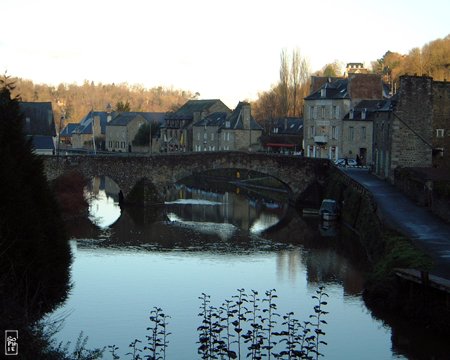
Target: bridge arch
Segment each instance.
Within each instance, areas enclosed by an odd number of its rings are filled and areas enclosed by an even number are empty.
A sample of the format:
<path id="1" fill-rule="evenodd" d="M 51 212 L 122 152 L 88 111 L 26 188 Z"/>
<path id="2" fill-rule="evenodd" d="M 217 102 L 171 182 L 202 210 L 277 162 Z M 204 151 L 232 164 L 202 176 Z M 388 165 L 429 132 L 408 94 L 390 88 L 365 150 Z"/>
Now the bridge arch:
<path id="1" fill-rule="evenodd" d="M 147 179 L 154 187 L 160 201 L 164 200 L 166 190 L 179 180 L 196 172 L 201 172 L 212 169 L 244 169 L 256 171 L 275 177 L 288 186 L 291 191 L 290 200 L 293 204 L 303 192 L 314 182 L 324 180 L 330 167 L 330 162 L 325 159 L 317 159 L 261 153 L 235 152 L 206 152 L 202 153 L 160 154 L 151 156 L 89 155 L 75 156 L 45 157 L 44 162 L 47 178 L 51 180 L 69 171 L 78 171 L 87 177 L 98 176 L 108 176 L 116 182 L 127 200 L 136 184 L 143 179 Z"/>

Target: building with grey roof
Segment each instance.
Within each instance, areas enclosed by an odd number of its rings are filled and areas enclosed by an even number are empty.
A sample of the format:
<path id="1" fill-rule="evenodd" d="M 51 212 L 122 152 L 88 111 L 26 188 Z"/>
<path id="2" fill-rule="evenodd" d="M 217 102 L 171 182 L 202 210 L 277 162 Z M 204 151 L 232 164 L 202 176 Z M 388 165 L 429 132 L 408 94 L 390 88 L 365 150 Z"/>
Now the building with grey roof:
<path id="1" fill-rule="evenodd" d="M 262 134 L 262 128 L 254 119 L 251 115 L 251 107 L 249 103 L 244 102 L 240 102 L 237 106 L 231 113 L 225 112 L 215 112 L 200 120 L 193 124 L 193 151 L 234 151 L 238 150 L 249 151 L 256 151 L 261 149 L 260 141 Z"/>
<path id="2" fill-rule="evenodd" d="M 360 107 L 367 110 L 360 110 L 359 104 L 367 100 L 383 100 L 384 88 L 380 75 L 353 73 L 349 77 L 327 81 L 314 92 L 305 98 L 304 105 L 304 133 L 305 155 L 309 157 L 326 158 L 333 160 L 340 158 L 362 159 L 363 164 L 370 164 L 372 160 L 372 121 L 370 117 L 366 117 L 368 108 Z M 369 107 L 369 103 L 364 103 Z"/>
<path id="3" fill-rule="evenodd" d="M 175 112 L 167 113 L 164 120 L 164 124 L 161 128 L 161 151 L 165 152 L 182 151 L 193 151 L 193 124 L 205 118 L 212 113 L 220 112 L 231 113 L 231 111 L 220 99 L 208 99 L 206 100 L 189 100 Z"/>

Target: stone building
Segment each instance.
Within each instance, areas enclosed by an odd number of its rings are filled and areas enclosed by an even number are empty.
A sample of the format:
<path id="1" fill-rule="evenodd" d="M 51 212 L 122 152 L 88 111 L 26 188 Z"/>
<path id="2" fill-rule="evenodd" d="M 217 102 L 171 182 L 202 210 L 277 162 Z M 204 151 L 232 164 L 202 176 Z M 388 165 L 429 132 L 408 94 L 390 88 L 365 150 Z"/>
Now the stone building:
<path id="1" fill-rule="evenodd" d="M 134 113 L 120 113 L 106 125 L 106 150 L 120 152 L 132 152 L 132 143 L 140 127 L 148 122 L 146 120 L 142 115 Z"/>
<path id="2" fill-rule="evenodd" d="M 249 103 L 244 102 L 240 102 L 236 108 L 231 114 L 226 112 L 216 112 L 193 124 L 193 151 L 257 151 L 261 149 L 260 139 L 262 135 L 262 128 L 254 119 L 251 115 L 251 107 Z"/>
<path id="3" fill-rule="evenodd" d="M 175 112 L 167 113 L 164 120 L 164 124 L 161 128 L 161 136 L 160 140 L 161 144 L 161 151 L 165 152 L 184 151 L 193 151 L 193 124 L 203 119 L 209 115 L 216 112 L 221 112 L 230 113 L 231 111 L 223 102 L 217 99 L 212 99 L 210 100 L 189 100 Z"/>
<path id="4" fill-rule="evenodd" d="M 381 100 L 384 96 L 384 88 L 380 75 L 355 73 L 346 78 L 327 81 L 314 92 L 305 98 L 304 105 L 304 133 L 305 157 L 327 158 L 333 160 L 345 157 L 351 158 L 362 157 L 369 163 L 372 159 L 369 153 L 372 141 L 372 123 L 370 119 L 354 118 L 350 119 L 351 115 L 347 117 L 348 122 L 344 124 L 344 118 L 360 103 L 364 100 Z M 356 127 L 365 132 L 358 136 L 354 133 Z M 362 114 L 359 110 L 356 114 Z M 356 120 L 363 121 L 357 123 Z"/>
<path id="5" fill-rule="evenodd" d="M 105 150 L 105 138 L 106 124 L 111 120 L 115 113 L 108 111 L 96 111 L 92 110 L 83 118 L 71 133 L 72 148 L 76 149 L 99 150 Z"/>
<path id="6" fill-rule="evenodd" d="M 394 182 L 394 170 L 399 167 L 448 167 L 448 153 L 450 137 L 450 85 L 446 82 L 434 82 L 431 77 L 423 76 L 406 76 L 400 76 L 400 84 L 399 91 L 390 100 L 379 103 L 374 119 L 374 172 L 380 177 Z"/>
<path id="7" fill-rule="evenodd" d="M 377 108 L 379 100 L 362 100 L 355 106 L 344 117 L 342 123 L 343 134 L 342 139 L 342 153 L 347 155 L 347 157 L 356 159 L 358 164 L 363 165 L 371 164 L 373 159 L 372 155 L 373 135 L 373 124 L 374 112 Z"/>

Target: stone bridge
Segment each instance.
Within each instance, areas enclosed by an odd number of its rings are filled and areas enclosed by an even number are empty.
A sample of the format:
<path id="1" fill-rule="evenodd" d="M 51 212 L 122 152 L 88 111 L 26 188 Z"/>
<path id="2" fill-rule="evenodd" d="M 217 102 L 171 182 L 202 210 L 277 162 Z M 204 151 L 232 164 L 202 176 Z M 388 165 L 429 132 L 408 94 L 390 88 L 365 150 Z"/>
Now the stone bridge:
<path id="1" fill-rule="evenodd" d="M 289 192 L 290 201 L 295 202 L 304 191 L 312 184 L 325 178 L 330 166 L 329 160 L 261 153 L 233 152 L 206 152 L 204 153 L 187 153 L 145 156 L 103 155 L 77 155 L 44 157 L 45 172 L 49 181 L 53 180 L 65 173 L 76 171 L 88 179 L 97 176 L 108 176 L 117 183 L 123 194 L 126 203 L 136 185 L 143 180 L 150 184 L 157 193 L 157 197 L 160 201 L 164 200 L 167 189 L 171 188 L 176 182 L 188 176 L 208 170 L 215 169 L 244 169 L 256 171 L 276 178 L 286 185 Z"/>

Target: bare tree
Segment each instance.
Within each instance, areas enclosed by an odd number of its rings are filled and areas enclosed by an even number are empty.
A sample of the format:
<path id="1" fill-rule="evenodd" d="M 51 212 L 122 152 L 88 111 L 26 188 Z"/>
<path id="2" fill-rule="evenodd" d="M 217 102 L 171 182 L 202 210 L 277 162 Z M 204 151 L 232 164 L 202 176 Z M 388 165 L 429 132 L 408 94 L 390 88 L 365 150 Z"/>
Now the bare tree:
<path id="1" fill-rule="evenodd" d="M 286 49 L 282 49 L 280 56 L 280 76 L 278 89 L 279 91 L 281 111 L 283 116 L 287 116 L 289 109 L 289 84 L 290 80 L 289 69 L 289 57 Z"/>

